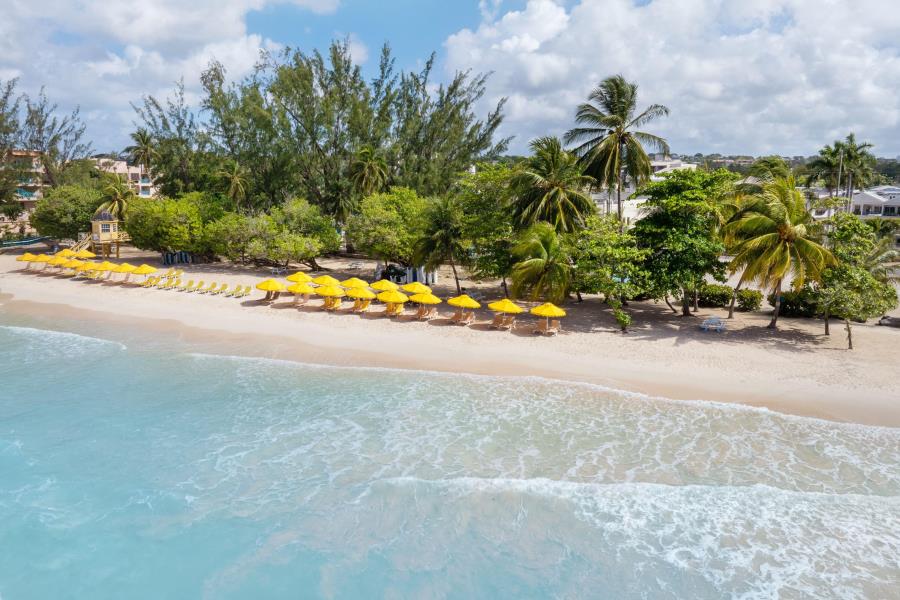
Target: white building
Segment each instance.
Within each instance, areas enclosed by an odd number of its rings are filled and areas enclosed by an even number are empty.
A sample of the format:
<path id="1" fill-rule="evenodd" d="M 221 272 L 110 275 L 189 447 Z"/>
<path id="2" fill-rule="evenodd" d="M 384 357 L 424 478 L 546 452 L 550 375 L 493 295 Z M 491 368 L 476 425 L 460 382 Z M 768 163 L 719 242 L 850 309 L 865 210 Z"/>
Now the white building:
<path id="1" fill-rule="evenodd" d="M 900 217 L 900 187 L 887 185 L 874 187 L 867 190 L 855 192 L 852 197 L 850 208 L 852 213 L 864 218 L 878 217 L 893 218 Z"/>
<path id="2" fill-rule="evenodd" d="M 651 155 L 651 181 L 660 181 L 663 175 L 680 169 L 693 170 L 699 168 L 697 164 L 685 162 L 679 158 L 675 158 L 660 154 Z M 634 196 L 636 190 L 633 184 L 629 183 L 622 190 L 623 217 L 626 223 L 631 224 L 640 217 L 640 207 L 647 198 L 640 196 Z M 614 214 L 617 210 L 617 196 L 614 190 L 610 195 L 606 190 L 590 194 L 601 214 L 606 212 L 607 206 L 607 200 L 609 200 L 610 212 Z"/>

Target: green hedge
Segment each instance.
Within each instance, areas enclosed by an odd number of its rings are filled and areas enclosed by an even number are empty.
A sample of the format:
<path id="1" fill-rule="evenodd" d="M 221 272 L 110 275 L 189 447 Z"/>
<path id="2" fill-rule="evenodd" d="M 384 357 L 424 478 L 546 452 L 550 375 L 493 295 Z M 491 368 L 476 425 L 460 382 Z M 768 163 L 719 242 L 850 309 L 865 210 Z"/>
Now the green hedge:
<path id="1" fill-rule="evenodd" d="M 729 305 L 733 294 L 733 290 L 730 286 L 717 284 L 704 284 L 699 291 L 699 305 L 706 307 L 725 307 Z"/>
<path id="2" fill-rule="evenodd" d="M 740 289 L 736 295 L 736 302 L 738 311 L 750 312 L 758 310 L 761 306 L 763 298 L 763 295 L 760 291 L 752 289 Z"/>
<path id="3" fill-rule="evenodd" d="M 782 299 L 781 304 L 780 316 L 789 317 L 803 317 L 807 318 L 816 316 L 817 312 L 817 294 L 811 287 L 806 286 L 797 291 L 783 291 L 781 295 Z M 767 300 L 774 308 L 775 302 L 774 294 L 769 294 Z"/>

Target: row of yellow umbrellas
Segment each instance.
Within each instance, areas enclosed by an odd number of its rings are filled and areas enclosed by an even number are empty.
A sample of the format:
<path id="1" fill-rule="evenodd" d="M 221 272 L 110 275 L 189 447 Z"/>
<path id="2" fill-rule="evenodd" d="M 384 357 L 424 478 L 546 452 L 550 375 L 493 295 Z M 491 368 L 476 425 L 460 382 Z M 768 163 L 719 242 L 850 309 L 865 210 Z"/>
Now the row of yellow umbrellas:
<path id="1" fill-rule="evenodd" d="M 85 259 L 97 257 L 95 254 L 87 250 L 82 250 L 75 252 L 68 249 L 64 249 L 52 255 L 42 254 L 35 255 L 27 252 L 15 259 L 20 262 L 49 263 L 54 264 L 53 261 L 58 261 L 62 259 Z"/>
<path id="2" fill-rule="evenodd" d="M 268 292 L 278 292 L 285 291 L 296 294 L 315 294 L 325 297 L 348 297 L 356 299 L 375 299 L 388 304 L 401 304 L 411 301 L 416 303 L 434 305 L 439 304 L 443 301 L 431 293 L 431 288 L 419 282 L 415 282 L 401 286 L 387 280 L 381 280 L 371 284 L 355 277 L 342 281 L 328 275 L 324 275 L 314 278 L 303 272 L 299 271 L 287 277 L 294 285 L 287 286 L 274 279 L 268 279 L 256 285 L 257 289 Z M 493 311 L 509 314 L 520 314 L 526 310 L 507 298 L 489 304 L 488 308 Z M 548 318 L 560 318 L 566 315 L 565 311 L 551 303 L 545 303 L 530 310 L 533 315 Z M 469 310 L 480 308 L 481 304 L 466 294 L 449 299 L 448 305 Z M 376 295 L 367 288 L 381 291 Z M 320 287 L 312 287 L 309 283 L 315 283 Z M 410 296 L 398 290 L 410 292 Z"/>
<path id="3" fill-rule="evenodd" d="M 45 254 L 36 255 L 29 253 L 25 253 L 15 259 L 21 262 L 42 263 L 52 266 L 83 271 L 93 271 L 123 273 L 128 273 L 138 275 L 146 275 L 154 273 L 157 269 L 149 265 L 144 264 L 137 266 L 126 263 L 117 264 L 109 261 L 104 261 L 100 263 L 78 260 L 82 258 L 91 258 L 97 256 L 86 249 L 75 252 L 66 248 L 52 256 Z"/>

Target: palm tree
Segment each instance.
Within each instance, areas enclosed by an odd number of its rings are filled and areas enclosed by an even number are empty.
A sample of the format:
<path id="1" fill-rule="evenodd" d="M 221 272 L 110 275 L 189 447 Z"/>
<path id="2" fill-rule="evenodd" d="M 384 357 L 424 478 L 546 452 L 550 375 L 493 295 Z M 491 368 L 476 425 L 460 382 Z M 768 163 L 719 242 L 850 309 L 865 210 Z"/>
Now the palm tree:
<path id="1" fill-rule="evenodd" d="M 371 146 L 366 146 L 359 150 L 349 166 L 349 174 L 355 190 L 360 196 L 365 197 L 384 189 L 388 179 L 388 169 L 387 164 L 383 157 Z"/>
<path id="2" fill-rule="evenodd" d="M 134 164 L 142 165 L 145 172 L 149 174 L 152 164 L 156 157 L 156 152 L 151 133 L 146 129 L 141 127 L 131 134 L 133 144 L 125 148 L 128 160 Z"/>
<path id="3" fill-rule="evenodd" d="M 830 196 L 837 194 L 851 198 L 854 186 L 862 187 L 873 178 L 876 159 L 869 151 L 873 144 L 867 142 L 857 143 L 854 133 L 850 133 L 843 141 L 837 140 L 831 145 L 827 145 L 819 151 L 819 155 L 808 164 L 809 173 L 806 183 L 807 187 L 811 186 L 815 181 L 822 180 Z"/>
<path id="4" fill-rule="evenodd" d="M 511 179 L 513 220 L 517 227 L 526 228 L 540 221 L 552 223 L 557 232 L 572 232 L 583 224 L 585 218 L 594 211 L 594 205 L 587 191 L 594 182 L 594 178 L 584 175 L 576 157 L 564 150 L 559 139 L 554 137 L 542 137 L 531 142 L 530 147 L 534 154 L 523 162 Z"/>
<path id="5" fill-rule="evenodd" d="M 222 169 L 217 172 L 217 176 L 223 179 L 228 187 L 228 195 L 236 208 L 240 207 L 241 203 L 245 200 L 248 183 L 247 173 L 245 169 L 235 161 L 232 161 L 227 169 Z"/>
<path id="6" fill-rule="evenodd" d="M 577 143 L 574 152 L 585 166 L 585 172 L 593 177 L 611 193 L 614 186 L 617 194 L 617 208 L 619 220 L 623 222 L 623 213 L 621 192 L 627 176 L 637 186 L 649 180 L 652 171 L 649 158 L 644 149 L 644 145 L 665 153 L 669 152 L 668 144 L 663 138 L 636 129 L 658 118 L 669 114 L 669 108 L 659 104 L 652 104 L 636 116 L 637 96 L 637 85 L 626 81 L 620 74 L 603 80 L 591 93 L 587 102 L 579 106 L 576 115 L 576 122 L 581 126 L 569 130 L 564 137 L 567 144 Z"/>
<path id="7" fill-rule="evenodd" d="M 533 300 L 543 297 L 552 302 L 561 302 L 569 291 L 572 274 L 571 260 L 567 254 L 554 226 L 544 221 L 536 224 L 524 233 L 513 249 L 513 255 L 519 261 L 512 267 L 512 297 L 520 297 L 526 293 Z"/>
<path id="8" fill-rule="evenodd" d="M 839 189 L 842 175 L 845 149 L 841 141 L 836 140 L 833 145 L 827 145 L 818 151 L 818 156 L 807 164 L 809 173 L 805 185 L 810 188 L 815 182 L 822 180 L 830 196 L 834 196 L 835 192 Z"/>
<path id="9" fill-rule="evenodd" d="M 874 146 L 869 142 L 856 143 L 855 133 L 849 133 L 844 143 L 845 153 L 844 168 L 847 174 L 846 198 L 851 199 L 855 184 L 862 189 L 874 175 L 874 167 L 877 159 L 868 150 Z"/>
<path id="10" fill-rule="evenodd" d="M 95 213 L 107 212 L 114 220 L 124 220 L 127 210 L 129 202 L 134 199 L 135 193 L 128 183 L 118 175 L 109 176 L 109 180 L 103 189 L 103 202 L 97 209 Z"/>
<path id="11" fill-rule="evenodd" d="M 889 284 L 900 282 L 900 275 L 897 270 L 897 264 L 900 263 L 900 253 L 893 248 L 893 240 L 889 237 L 885 237 L 877 240 L 874 246 L 864 259 L 862 267 L 867 271 L 877 280 L 882 283 Z"/>
<path id="12" fill-rule="evenodd" d="M 463 227 L 463 215 L 460 205 L 455 199 L 448 197 L 436 200 L 427 208 L 425 216 L 426 225 L 423 236 L 418 240 L 415 250 L 415 259 L 417 263 L 424 265 L 427 270 L 433 271 L 445 262 L 450 264 L 454 277 L 458 294 L 462 293 L 457 270 L 457 264 L 462 263 L 467 259 L 467 247 L 464 240 Z"/>
<path id="13" fill-rule="evenodd" d="M 769 328 L 776 328 L 781 305 L 782 284 L 787 276 L 792 275 L 794 289 L 799 289 L 807 279 L 817 280 L 825 268 L 837 263 L 831 253 L 823 246 L 812 240 L 808 229 L 813 220 L 806 207 L 805 199 L 796 187 L 793 177 L 775 179 L 764 185 L 758 203 L 745 213 L 725 226 L 726 233 L 735 239 L 735 255 L 729 266 L 734 271 L 743 267 L 740 284 L 753 281 L 765 289 L 772 289 L 775 297 L 775 309 Z"/>

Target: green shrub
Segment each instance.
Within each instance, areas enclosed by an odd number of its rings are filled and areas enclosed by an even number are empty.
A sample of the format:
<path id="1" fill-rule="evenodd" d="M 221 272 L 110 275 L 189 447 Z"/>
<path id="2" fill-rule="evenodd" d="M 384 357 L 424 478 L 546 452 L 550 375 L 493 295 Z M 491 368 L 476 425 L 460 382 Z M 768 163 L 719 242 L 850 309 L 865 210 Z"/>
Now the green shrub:
<path id="1" fill-rule="evenodd" d="M 717 284 L 705 284 L 700 287 L 699 294 L 699 305 L 706 307 L 724 307 L 729 305 L 733 294 L 733 290 L 730 286 Z"/>
<path id="2" fill-rule="evenodd" d="M 761 306 L 763 298 L 763 295 L 760 291 L 752 289 L 742 289 L 737 291 L 736 297 L 737 309 L 740 311 L 750 312 L 758 310 Z"/>
<path id="3" fill-rule="evenodd" d="M 818 304 L 818 293 L 808 285 L 797 291 L 789 290 L 782 292 L 782 299 L 781 303 L 780 316 L 789 317 L 803 317 L 807 318 L 816 316 Z M 775 302 L 774 293 L 767 296 L 767 300 L 774 308 Z"/>
<path id="4" fill-rule="evenodd" d="M 614 317 L 617 323 L 620 327 L 622 332 L 626 332 L 628 327 L 632 321 L 631 316 L 626 312 L 620 308 L 615 308 L 613 312 L 614 312 Z"/>

